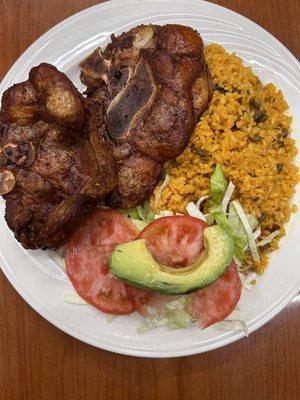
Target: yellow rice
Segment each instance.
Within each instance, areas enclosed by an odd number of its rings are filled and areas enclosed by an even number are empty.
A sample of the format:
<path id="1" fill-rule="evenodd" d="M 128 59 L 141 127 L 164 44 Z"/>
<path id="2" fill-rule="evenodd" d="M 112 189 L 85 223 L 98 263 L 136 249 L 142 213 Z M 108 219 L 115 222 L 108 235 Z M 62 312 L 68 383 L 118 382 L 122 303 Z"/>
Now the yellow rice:
<path id="1" fill-rule="evenodd" d="M 267 253 L 278 248 L 278 241 L 285 233 L 283 224 L 289 220 L 292 211 L 297 212 L 297 205 L 291 205 L 289 200 L 294 194 L 296 185 L 299 180 L 298 169 L 292 162 L 297 152 L 294 139 L 290 138 L 291 124 L 292 118 L 286 113 L 288 106 L 281 91 L 270 83 L 264 86 L 250 68 L 243 66 L 242 60 L 234 54 L 228 54 L 221 45 L 213 44 L 205 47 L 205 57 L 216 86 L 211 103 L 197 125 L 187 149 L 177 158 L 164 166 L 170 175 L 169 184 L 163 192 L 159 203 L 155 207 L 153 195 L 150 203 L 156 212 L 163 210 L 185 213 L 186 204 L 191 201 L 196 201 L 202 196 L 208 194 L 210 189 L 210 178 L 216 163 L 222 164 L 226 178 L 234 183 L 235 187 L 233 198 L 238 199 L 246 211 L 254 215 L 260 222 L 263 237 L 280 228 L 280 233 L 269 245 L 259 248 L 261 260 L 257 265 L 253 264 L 250 254 L 246 254 L 244 264 L 253 265 L 257 273 L 262 274 L 268 262 Z M 258 107 L 266 116 L 265 121 L 255 122 Z"/>

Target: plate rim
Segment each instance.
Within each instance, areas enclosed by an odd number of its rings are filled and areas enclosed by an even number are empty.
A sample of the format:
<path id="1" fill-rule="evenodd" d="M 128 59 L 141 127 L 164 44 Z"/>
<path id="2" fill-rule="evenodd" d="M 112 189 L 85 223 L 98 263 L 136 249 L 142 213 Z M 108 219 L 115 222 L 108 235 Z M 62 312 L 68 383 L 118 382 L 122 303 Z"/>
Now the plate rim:
<path id="1" fill-rule="evenodd" d="M 241 332 L 235 332 L 231 337 L 221 339 L 218 343 L 214 343 L 200 348 L 195 347 L 191 347 L 185 350 L 179 350 L 173 351 L 160 349 L 156 350 L 152 349 L 136 349 L 126 346 L 121 347 L 95 340 L 68 327 L 63 321 L 59 321 L 42 306 L 24 289 L 7 263 L 0 248 L 0 259 L 5 268 L 0 265 L 1 269 L 8 280 L 21 297 L 38 313 L 49 322 L 57 328 L 77 339 L 98 348 L 120 354 L 152 358 L 167 358 L 178 357 L 197 354 L 219 348 L 245 337 L 245 334 Z M 96 10 L 102 10 L 125 4 L 135 3 L 139 0 L 111 0 L 84 9 L 72 15 L 61 21 L 45 32 L 34 41 L 18 58 L 9 69 L 2 80 L 0 87 L 0 94 L 2 95 L 10 75 L 22 60 L 26 60 L 26 64 L 30 62 L 28 55 L 35 48 L 40 45 L 45 41 L 50 39 L 68 25 L 77 22 L 75 21 L 90 14 Z M 264 325 L 278 314 L 298 292 L 300 289 L 300 279 L 294 287 L 290 289 L 284 294 L 271 306 L 268 314 L 263 317 L 260 317 L 260 321 L 255 321 L 249 330 L 249 334 Z M 280 41 L 269 32 L 255 22 L 244 16 L 226 7 L 222 6 L 203 0 L 198 1 L 216 9 L 223 9 L 248 23 L 252 24 L 254 28 L 265 32 L 271 40 L 276 42 L 281 48 L 286 53 L 291 57 L 300 70 L 300 63 L 291 51 L 284 46 Z M 176 3 L 191 3 L 191 0 L 172 0 Z M 166 0 L 152 0 L 152 2 L 158 3 L 162 3 Z M 146 3 L 150 0 L 141 0 Z"/>

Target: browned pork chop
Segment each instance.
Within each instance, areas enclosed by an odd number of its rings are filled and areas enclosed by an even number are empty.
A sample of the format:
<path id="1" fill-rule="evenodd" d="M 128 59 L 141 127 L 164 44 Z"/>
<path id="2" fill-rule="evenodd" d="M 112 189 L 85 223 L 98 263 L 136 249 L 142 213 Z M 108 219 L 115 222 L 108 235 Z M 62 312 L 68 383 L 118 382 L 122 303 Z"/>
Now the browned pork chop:
<path id="1" fill-rule="evenodd" d="M 87 98 L 83 98 L 67 77 L 53 66 L 44 63 L 30 70 L 28 81 L 11 86 L 3 95 L 0 116 L 0 193 L 6 200 L 6 221 L 18 240 L 26 248 L 55 248 L 64 244 L 75 225 L 91 209 L 106 198 L 107 204 L 113 207 L 129 208 L 139 204 L 150 196 L 160 178 L 163 163 L 179 155 L 185 148 L 195 125 L 210 100 L 212 92 L 211 78 L 203 57 L 203 43 L 198 33 L 190 28 L 177 25 L 156 26 L 151 25 L 137 27 L 117 37 L 112 36 L 112 41 L 103 52 L 97 48 L 81 65 L 81 78 L 87 87 Z"/>
<path id="2" fill-rule="evenodd" d="M 89 122 L 89 113 L 85 111 L 83 98 L 67 77 L 50 64 L 42 64 L 31 70 L 27 81 L 13 86 L 3 94 L 0 118 L 0 192 L 6 200 L 6 212 L 5 217 L 8 225 L 25 248 L 55 248 L 63 245 L 71 230 L 87 211 L 94 207 L 95 203 L 103 199 L 115 186 L 117 177 L 115 163 L 98 133 L 89 126 L 88 135 L 83 127 Z"/>
<path id="3" fill-rule="evenodd" d="M 107 196 L 107 204 L 113 207 L 128 208 L 138 205 L 150 196 L 160 178 L 163 163 L 178 156 L 186 146 L 197 121 L 205 109 L 212 96 L 212 82 L 203 54 L 203 43 L 199 34 L 191 28 L 178 25 L 147 25 L 134 28 L 117 37 L 112 34 L 112 40 L 105 50 L 97 49 L 81 63 L 81 80 L 87 87 L 87 103 L 93 115 L 93 130 L 97 130 L 100 137 L 106 142 L 118 165 L 118 186 Z"/>

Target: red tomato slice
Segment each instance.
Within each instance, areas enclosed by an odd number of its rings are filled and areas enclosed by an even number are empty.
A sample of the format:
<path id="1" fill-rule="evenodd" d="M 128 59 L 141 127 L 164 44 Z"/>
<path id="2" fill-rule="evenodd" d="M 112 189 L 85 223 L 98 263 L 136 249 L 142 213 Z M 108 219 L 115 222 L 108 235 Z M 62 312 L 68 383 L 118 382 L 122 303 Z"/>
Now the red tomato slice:
<path id="1" fill-rule="evenodd" d="M 199 321 L 199 325 L 203 329 L 215 323 L 223 320 L 230 315 L 236 306 L 241 296 L 242 284 L 235 264 L 233 261 L 227 268 L 222 276 L 205 288 L 198 291 L 192 294 L 192 302 L 189 311 L 193 317 Z"/>
<path id="2" fill-rule="evenodd" d="M 184 267 L 190 265 L 199 255 L 204 245 L 203 231 L 207 226 L 207 224 L 199 219 L 188 216 L 172 216 L 168 217 L 163 217 L 156 220 L 151 223 L 139 233 L 138 239 L 145 238 L 147 246 L 153 257 L 160 263 L 165 265 L 177 267 L 180 266 Z"/>
<path id="3" fill-rule="evenodd" d="M 134 306 L 136 311 L 138 311 L 141 315 L 145 317 L 149 317 L 151 316 L 148 310 L 148 306 L 149 306 L 148 302 L 155 292 L 149 290 L 145 290 L 139 289 L 129 285 L 126 285 L 126 287 L 128 295 L 132 302 Z"/>
<path id="4" fill-rule="evenodd" d="M 108 258 L 111 253 L 116 246 L 121 243 L 132 240 L 136 237 L 137 233 L 134 227 L 128 219 L 116 211 L 108 209 L 99 209 L 94 211 L 86 218 L 81 223 L 73 233 L 66 246 L 65 258 L 68 275 L 76 290 L 81 297 L 101 311 L 112 314 L 129 314 L 136 310 L 136 306 L 128 292 L 125 284 L 112 275 L 109 269 Z M 136 289 L 136 298 L 138 298 L 138 289 Z"/>

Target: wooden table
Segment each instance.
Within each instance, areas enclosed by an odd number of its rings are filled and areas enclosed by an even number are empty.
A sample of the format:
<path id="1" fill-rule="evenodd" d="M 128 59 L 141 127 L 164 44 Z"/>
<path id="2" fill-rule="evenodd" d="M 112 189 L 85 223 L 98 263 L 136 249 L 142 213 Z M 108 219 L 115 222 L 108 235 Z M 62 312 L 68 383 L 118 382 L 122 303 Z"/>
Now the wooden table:
<path id="1" fill-rule="evenodd" d="M 68 400 L 105 399 L 178 399 L 183 400 L 224 399 L 293 400 L 300 399 L 300 303 L 295 300 L 272 321 L 248 338 L 221 349 L 204 354 L 184 358 L 156 360 L 127 357 L 102 351 L 80 342 L 63 333 L 42 318 L 25 303 L 0 272 L 0 400 L 25 400 L 64 399 Z M 100 1 L 93 0 L 0 0 L 0 80 L 20 54 L 39 36 L 61 20 Z M 252 19 L 272 33 L 299 58 L 300 54 L 300 0 L 216 0 L 214 2 L 234 10 Z"/>

